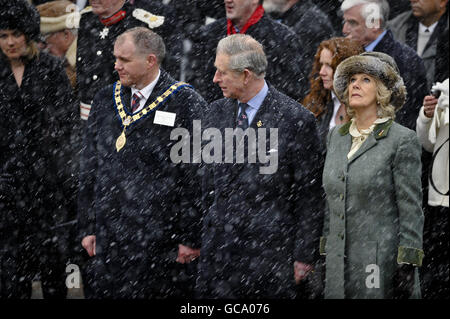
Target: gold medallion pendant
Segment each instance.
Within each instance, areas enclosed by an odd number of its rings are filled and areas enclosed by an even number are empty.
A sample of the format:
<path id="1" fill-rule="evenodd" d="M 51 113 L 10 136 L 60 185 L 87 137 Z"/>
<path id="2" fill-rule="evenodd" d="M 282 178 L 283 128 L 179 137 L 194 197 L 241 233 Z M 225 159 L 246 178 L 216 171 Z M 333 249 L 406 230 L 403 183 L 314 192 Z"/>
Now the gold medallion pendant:
<path id="1" fill-rule="evenodd" d="M 118 153 L 124 146 L 126 142 L 126 139 L 124 131 L 123 131 L 119 137 L 117 138 L 116 143 L 116 147 Z"/>

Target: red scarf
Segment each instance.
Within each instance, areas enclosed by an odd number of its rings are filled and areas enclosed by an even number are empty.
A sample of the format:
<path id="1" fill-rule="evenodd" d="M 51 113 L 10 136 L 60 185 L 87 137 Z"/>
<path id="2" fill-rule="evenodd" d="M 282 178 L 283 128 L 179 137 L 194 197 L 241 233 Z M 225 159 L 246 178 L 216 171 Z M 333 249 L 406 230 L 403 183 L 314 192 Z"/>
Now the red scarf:
<path id="1" fill-rule="evenodd" d="M 109 17 L 105 19 L 100 19 L 101 23 L 104 25 L 108 27 L 120 21 L 125 18 L 126 14 L 126 11 L 122 10 L 119 10 L 119 11 L 110 17 Z"/>
<path id="2" fill-rule="evenodd" d="M 260 5 L 254 12 L 250 18 L 242 28 L 239 32 L 239 33 L 244 34 L 246 34 L 245 33 L 249 27 L 257 23 L 263 16 L 265 11 L 262 5 Z M 237 32 L 230 19 L 227 19 L 227 35 L 236 34 Z"/>

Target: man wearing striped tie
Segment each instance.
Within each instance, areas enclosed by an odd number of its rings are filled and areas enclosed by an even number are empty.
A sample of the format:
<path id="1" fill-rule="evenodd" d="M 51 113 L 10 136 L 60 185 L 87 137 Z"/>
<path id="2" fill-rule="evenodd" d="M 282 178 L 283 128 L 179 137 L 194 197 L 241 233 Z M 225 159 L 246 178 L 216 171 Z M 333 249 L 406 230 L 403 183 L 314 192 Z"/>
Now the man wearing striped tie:
<path id="1" fill-rule="evenodd" d="M 197 203 L 199 184 L 193 164 L 173 163 L 170 158 L 170 149 L 175 142 L 169 138 L 174 127 L 191 128 L 194 119 L 198 119 L 207 107 L 206 101 L 186 83 L 176 81 L 160 67 L 165 54 L 165 46 L 161 37 L 147 28 L 137 27 L 127 31 L 118 37 L 114 45 L 115 69 L 118 73 L 120 80 L 102 90 L 95 96 L 87 127 L 86 147 L 84 151 L 80 179 L 79 221 L 83 247 L 91 257 L 90 277 L 96 298 L 157 298 L 186 296 L 190 282 L 183 283 L 189 264 L 176 264 L 179 247 L 191 247 L 184 262 L 189 262 L 198 255 L 197 237 L 200 215 Z M 93 201 L 88 200 L 89 194 L 93 195 Z"/>
<path id="2" fill-rule="evenodd" d="M 323 219 L 323 205 L 320 174 L 321 170 L 321 144 L 313 115 L 297 102 L 275 89 L 270 82 L 265 80 L 267 61 L 262 45 L 249 35 L 235 34 L 221 40 L 217 47 L 214 82 L 220 88 L 225 98 L 212 102 L 205 125 L 223 132 L 233 130 L 237 143 L 225 144 L 224 161 L 211 166 L 211 172 L 204 175 L 204 213 L 199 271 L 198 292 L 202 298 L 306 298 L 311 296 L 306 292 L 301 296 L 296 296 L 296 284 L 307 286 L 315 277 L 312 270 L 318 259 L 319 235 Z M 255 136 L 257 131 L 258 161 L 251 160 L 251 136 Z M 265 162 L 262 157 L 272 157 L 277 164 L 271 171 L 271 161 Z M 236 160 L 231 163 L 226 159 L 227 153 L 236 154 Z M 238 149 L 245 149 L 242 161 L 238 160 Z M 270 147 L 266 148 L 266 141 L 270 139 Z"/>

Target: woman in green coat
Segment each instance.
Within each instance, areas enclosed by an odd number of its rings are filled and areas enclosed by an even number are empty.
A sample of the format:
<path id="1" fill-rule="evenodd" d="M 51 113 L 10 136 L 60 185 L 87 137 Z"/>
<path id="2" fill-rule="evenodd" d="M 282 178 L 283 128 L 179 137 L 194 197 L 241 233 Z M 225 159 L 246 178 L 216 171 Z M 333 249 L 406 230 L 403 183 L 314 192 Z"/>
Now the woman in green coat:
<path id="1" fill-rule="evenodd" d="M 337 68 L 334 78 L 334 88 L 337 96 L 346 106 L 352 121 L 335 127 L 329 132 L 327 142 L 327 153 L 323 176 L 323 184 L 327 197 L 328 211 L 325 218 L 324 235 L 321 240 L 321 253 L 326 255 L 325 298 L 420 298 L 420 291 L 417 267 L 421 266 L 424 254 L 422 250 L 423 215 L 421 207 L 422 198 L 421 183 L 421 147 L 414 132 L 394 122 L 395 112 L 405 103 L 406 89 L 394 60 L 388 55 L 377 52 L 367 52 L 346 59 Z"/>

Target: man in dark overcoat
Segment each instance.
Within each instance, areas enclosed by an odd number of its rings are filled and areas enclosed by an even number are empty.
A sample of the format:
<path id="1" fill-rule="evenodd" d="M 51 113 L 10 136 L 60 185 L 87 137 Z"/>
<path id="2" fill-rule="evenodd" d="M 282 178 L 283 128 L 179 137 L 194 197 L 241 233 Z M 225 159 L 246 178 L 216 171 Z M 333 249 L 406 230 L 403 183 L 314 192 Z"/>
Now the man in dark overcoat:
<path id="1" fill-rule="evenodd" d="M 117 0 L 90 0 L 91 6 L 82 10 L 78 33 L 77 56 L 77 88 L 80 101 L 80 115 L 83 120 L 87 120 L 93 99 L 96 93 L 105 86 L 113 83 L 118 80 L 118 76 L 114 69 L 115 60 L 111 49 L 117 36 L 128 29 L 139 26 L 147 27 L 162 36 L 168 48 L 168 53 L 162 67 L 175 78 L 179 78 L 179 66 L 181 50 L 181 43 L 176 31 L 176 17 L 173 9 L 157 1 L 151 1 L 137 0 L 133 1 Z M 69 25 L 75 21 L 68 20 Z"/>
<path id="2" fill-rule="evenodd" d="M 225 136 L 224 153 L 221 146 L 212 149 L 206 144 L 203 151 L 211 150 L 214 160 L 209 173 L 205 173 L 204 188 L 204 215 L 199 269 L 198 290 L 200 296 L 206 298 L 294 298 L 296 281 L 306 280 L 316 260 L 319 236 L 322 225 L 323 211 L 322 193 L 320 181 L 321 145 L 313 115 L 302 106 L 277 90 L 264 80 L 267 61 L 261 44 L 248 35 L 233 35 L 219 41 L 215 63 L 217 69 L 214 79 L 215 84 L 220 86 L 225 98 L 213 102 L 210 106 L 209 116 L 205 123 L 206 127 Z M 234 133 L 235 145 L 227 143 L 229 132 Z M 251 156 L 257 150 L 250 146 L 258 144 L 258 159 Z M 211 143 L 217 143 L 216 137 L 211 139 Z M 258 141 L 253 140 L 258 130 Z"/>
<path id="3" fill-rule="evenodd" d="M 362 1 L 344 0 L 341 6 L 343 14 L 343 32 L 346 37 L 359 41 L 364 47 L 366 51 L 382 52 L 387 54 L 394 58 L 407 89 L 407 99 L 404 105 L 400 110 L 396 112 L 396 122 L 404 126 L 414 130 L 416 125 L 416 121 L 423 99 L 427 93 L 427 79 L 424 64 L 422 60 L 413 49 L 395 40 L 391 30 L 387 29 L 387 23 L 389 15 L 389 3 L 385 0 L 370 0 Z"/>
<path id="4" fill-rule="evenodd" d="M 171 130 L 178 127 L 190 129 L 192 122 L 207 106 L 203 98 L 185 83 L 175 81 L 169 74 L 159 67 L 166 51 L 161 36 L 145 28 L 134 28 L 118 37 L 114 49 L 116 60 L 115 70 L 119 73 L 120 80 L 100 91 L 94 99 L 92 112 L 88 121 L 83 158 L 80 180 L 80 204 L 79 221 L 83 247 L 93 259 L 93 284 L 95 297 L 118 298 L 158 298 L 179 296 L 175 283 L 180 280 L 176 262 L 179 243 L 196 248 L 195 236 L 199 231 L 196 225 L 200 220 L 196 202 L 199 183 L 195 174 L 195 165 L 171 160 L 171 147 L 176 142 L 171 140 Z M 91 202 L 86 194 L 93 194 L 94 198 Z"/>
<path id="5" fill-rule="evenodd" d="M 261 0 L 225 0 L 225 8 L 227 16 L 205 26 L 196 33 L 191 39 L 193 43 L 192 49 L 189 55 L 189 70 L 186 80 L 194 86 L 205 99 L 209 102 L 219 99 L 222 95 L 218 87 L 213 84 L 215 51 L 219 40 L 229 35 L 238 33 L 251 35 L 264 46 L 269 65 L 267 72 L 267 79 L 278 89 L 292 98 L 299 100 L 305 95 L 308 87 L 307 76 L 304 66 L 302 45 L 296 34 L 287 27 L 273 20 L 265 14 Z"/>

